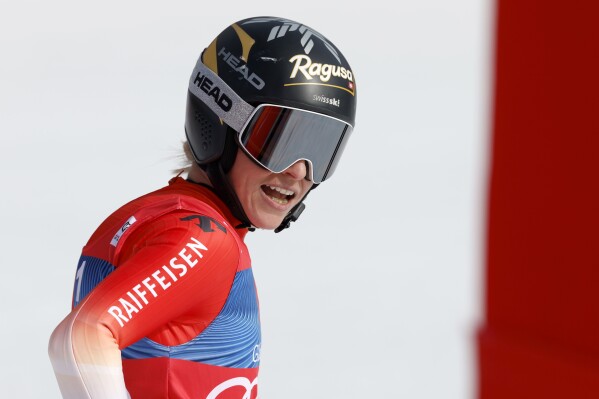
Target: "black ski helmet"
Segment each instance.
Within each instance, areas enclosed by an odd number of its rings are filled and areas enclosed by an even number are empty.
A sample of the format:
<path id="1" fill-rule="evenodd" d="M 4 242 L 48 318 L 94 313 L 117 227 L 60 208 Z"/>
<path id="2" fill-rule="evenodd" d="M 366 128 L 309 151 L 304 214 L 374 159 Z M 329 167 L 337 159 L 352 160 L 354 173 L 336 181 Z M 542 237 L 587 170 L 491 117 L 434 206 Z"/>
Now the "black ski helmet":
<path id="1" fill-rule="evenodd" d="M 239 110 L 235 101 L 255 107 L 261 104 L 269 104 L 299 109 L 328 116 L 354 126 L 356 107 L 356 87 L 354 74 L 346 59 L 336 46 L 318 32 L 298 22 L 274 17 L 254 17 L 234 23 L 221 32 L 203 52 L 190 78 L 188 94 L 185 127 L 186 135 L 196 162 L 206 171 L 215 190 L 227 204 L 238 219 L 250 226 L 249 221 L 239 201 L 226 176 L 234 162 L 238 144 L 237 133 L 246 121 L 247 114 Z M 276 231 L 280 231 L 297 218 L 305 206 L 300 201 Z"/>

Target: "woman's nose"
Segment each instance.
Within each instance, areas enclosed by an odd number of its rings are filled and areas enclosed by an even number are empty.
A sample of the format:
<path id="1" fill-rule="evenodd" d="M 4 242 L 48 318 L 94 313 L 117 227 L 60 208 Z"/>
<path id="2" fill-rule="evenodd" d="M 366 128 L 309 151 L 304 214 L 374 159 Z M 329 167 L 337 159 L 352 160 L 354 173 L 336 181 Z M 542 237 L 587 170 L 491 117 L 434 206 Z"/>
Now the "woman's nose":
<path id="1" fill-rule="evenodd" d="M 290 167 L 283 171 L 283 173 L 291 177 L 296 180 L 301 180 L 305 178 L 306 178 L 307 170 L 307 162 L 303 160 L 299 160 L 292 165 Z"/>

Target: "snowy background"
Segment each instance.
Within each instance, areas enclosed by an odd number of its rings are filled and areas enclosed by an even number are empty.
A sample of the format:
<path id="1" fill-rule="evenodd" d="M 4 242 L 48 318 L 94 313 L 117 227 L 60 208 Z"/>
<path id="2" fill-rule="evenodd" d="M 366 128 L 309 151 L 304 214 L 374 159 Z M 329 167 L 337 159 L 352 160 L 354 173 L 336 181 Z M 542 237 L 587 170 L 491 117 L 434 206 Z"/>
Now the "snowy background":
<path id="1" fill-rule="evenodd" d="M 260 383 L 262 398 L 431 398 L 460 399 L 473 397 L 475 378 L 473 334 L 481 313 L 483 210 L 486 186 L 491 50 L 493 7 L 489 0 L 364 1 L 354 9 L 349 2 L 305 1 L 206 2 L 176 1 L 32 1 L 0 2 L 0 239 L 1 396 L 8 398 L 60 398 L 46 350 L 48 337 L 56 324 L 68 313 L 76 264 L 82 246 L 100 222 L 124 202 L 166 184 L 177 161 L 183 128 L 187 81 L 199 53 L 226 25 L 249 16 L 272 15 L 295 19 L 323 33 L 340 48 L 351 63 L 357 82 L 359 101 L 356 129 L 334 178 L 311 194 L 306 211 L 294 228 L 278 235 L 263 230 L 247 237 L 261 300 L 263 343 Z"/>

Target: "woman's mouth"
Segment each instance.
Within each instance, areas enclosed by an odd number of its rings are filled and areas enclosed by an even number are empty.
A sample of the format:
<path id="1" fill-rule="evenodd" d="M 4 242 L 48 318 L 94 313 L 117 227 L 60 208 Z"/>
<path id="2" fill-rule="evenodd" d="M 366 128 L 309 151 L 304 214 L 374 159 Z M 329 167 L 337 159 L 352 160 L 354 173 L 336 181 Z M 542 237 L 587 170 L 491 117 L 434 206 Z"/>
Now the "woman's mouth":
<path id="1" fill-rule="evenodd" d="M 266 195 L 273 201 L 278 204 L 282 205 L 286 205 L 289 201 L 295 197 L 295 192 L 283 188 L 267 185 L 262 185 L 261 188 Z"/>

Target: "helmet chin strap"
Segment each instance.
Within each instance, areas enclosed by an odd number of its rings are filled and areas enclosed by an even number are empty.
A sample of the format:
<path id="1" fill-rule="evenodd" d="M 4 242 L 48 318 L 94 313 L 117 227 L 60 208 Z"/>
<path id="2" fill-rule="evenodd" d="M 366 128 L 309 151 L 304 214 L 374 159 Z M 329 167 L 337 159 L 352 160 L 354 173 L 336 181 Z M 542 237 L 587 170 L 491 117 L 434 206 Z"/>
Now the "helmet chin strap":
<path id="1" fill-rule="evenodd" d="M 291 226 L 291 222 L 296 222 L 299 217 L 304 210 L 305 209 L 305 205 L 302 200 L 292 208 L 292 209 L 285 217 L 282 221 L 280 225 L 273 232 L 278 233 Z"/>
<path id="2" fill-rule="evenodd" d="M 278 233 L 290 227 L 292 222 L 296 222 L 300 215 L 304 211 L 306 206 L 303 202 L 307 197 L 311 190 L 315 189 L 319 184 L 313 184 L 309 191 L 305 194 L 303 198 L 295 205 L 285 217 L 282 221 L 280 225 L 273 232 Z"/>

